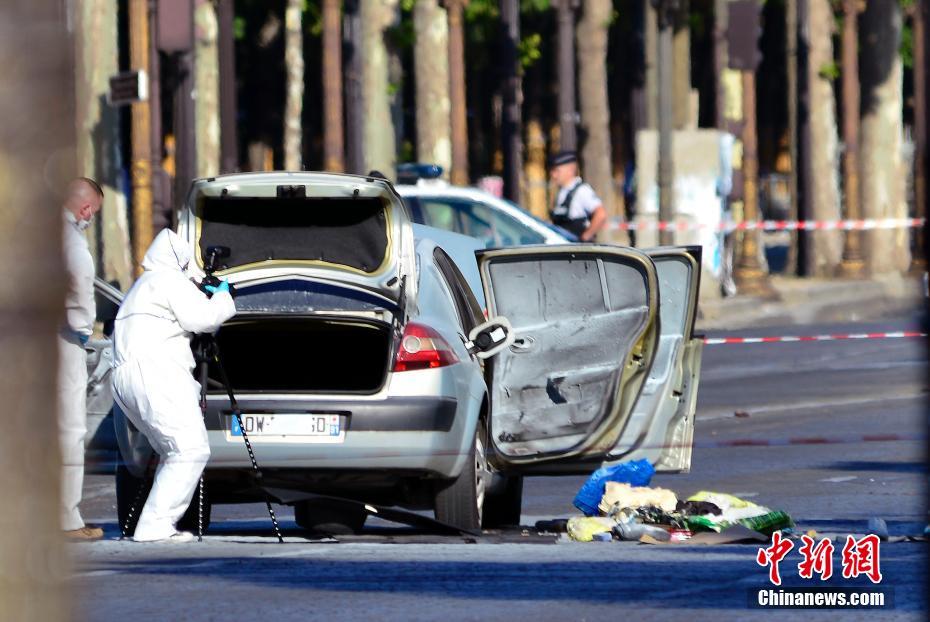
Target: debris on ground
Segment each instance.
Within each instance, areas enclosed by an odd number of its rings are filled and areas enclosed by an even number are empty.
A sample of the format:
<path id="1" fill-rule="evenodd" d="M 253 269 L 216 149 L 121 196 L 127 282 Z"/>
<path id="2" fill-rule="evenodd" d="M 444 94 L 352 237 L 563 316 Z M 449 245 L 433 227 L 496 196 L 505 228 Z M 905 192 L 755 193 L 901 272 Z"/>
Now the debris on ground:
<path id="1" fill-rule="evenodd" d="M 595 535 L 605 533 L 609 534 L 613 528 L 615 524 L 614 520 L 606 517 L 595 516 L 591 517 L 573 517 L 568 520 L 567 527 L 568 534 L 571 539 L 580 542 L 589 542 L 593 540 Z"/>
<path id="2" fill-rule="evenodd" d="M 633 508 L 654 506 L 669 512 L 675 511 L 678 501 L 677 496 L 670 490 L 661 488 L 639 487 L 633 487 L 626 483 L 614 482 L 606 482 L 605 490 L 597 508 L 604 514 L 608 514 L 612 507 L 617 506 L 621 508 Z"/>
<path id="3" fill-rule="evenodd" d="M 795 524 L 785 511 L 776 510 L 721 492 L 701 491 L 681 501 L 672 490 L 647 486 L 655 469 L 647 461 L 642 460 L 598 469 L 585 482 L 574 499 L 574 505 L 586 515 L 569 518 L 565 526 L 569 539 L 580 542 L 620 540 L 657 544 L 689 543 L 694 544 L 717 544 L 755 542 L 766 542 L 775 531 L 790 534 Z M 559 531 L 560 520 L 537 522 L 537 530 Z M 875 521 L 869 527 L 880 533 L 882 525 Z"/>
<path id="4" fill-rule="evenodd" d="M 651 463 L 644 459 L 602 467 L 593 472 L 579 490 L 573 502 L 575 506 L 587 516 L 595 516 L 599 514 L 598 508 L 605 491 L 605 487 L 608 482 L 624 483 L 639 487 L 648 486 L 655 471 Z"/>
<path id="5" fill-rule="evenodd" d="M 716 505 L 722 512 L 718 515 L 692 515 L 688 517 L 688 527 L 695 531 L 711 531 L 719 533 L 735 524 L 738 524 L 768 536 L 774 532 L 792 528 L 795 525 L 787 513 L 778 510 L 774 511 L 766 507 L 723 493 L 700 491 L 687 499 L 693 502 L 707 502 Z"/>

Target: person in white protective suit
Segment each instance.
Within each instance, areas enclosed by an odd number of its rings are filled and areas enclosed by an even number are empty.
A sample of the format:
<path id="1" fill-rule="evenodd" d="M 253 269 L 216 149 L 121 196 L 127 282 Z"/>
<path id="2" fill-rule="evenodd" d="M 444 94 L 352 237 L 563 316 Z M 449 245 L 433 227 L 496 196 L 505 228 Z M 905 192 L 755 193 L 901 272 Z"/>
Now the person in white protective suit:
<path id="1" fill-rule="evenodd" d="M 58 375 L 58 417 L 59 439 L 62 461 L 62 477 L 60 521 L 66 537 L 76 540 L 96 540 L 103 537 L 103 530 L 99 527 L 85 524 L 79 510 L 83 486 L 85 442 L 87 427 L 86 400 L 88 378 L 85 345 L 93 332 L 96 313 L 94 294 L 95 267 L 85 233 L 102 204 L 103 192 L 97 183 L 87 178 L 77 178 L 70 183 L 63 206 L 64 227 L 63 232 L 63 254 L 67 277 L 67 286 L 65 302 L 65 322 L 58 335 L 59 366 Z"/>
<path id="2" fill-rule="evenodd" d="M 209 290 L 214 294 L 209 299 L 187 275 L 193 252 L 190 245 L 171 230 L 163 230 L 156 237 L 142 261 L 143 273 L 129 291 L 116 318 L 114 333 L 114 367 L 112 383 L 116 400 L 129 419 L 148 439 L 160 457 L 153 485 L 135 528 L 134 541 L 176 540 L 185 541 L 193 539 L 192 534 L 177 531 L 176 524 L 189 505 L 210 454 L 207 434 L 199 406 L 199 385 L 192 375 L 195 363 L 190 344 L 193 334 L 214 332 L 237 312 L 226 281 Z"/>

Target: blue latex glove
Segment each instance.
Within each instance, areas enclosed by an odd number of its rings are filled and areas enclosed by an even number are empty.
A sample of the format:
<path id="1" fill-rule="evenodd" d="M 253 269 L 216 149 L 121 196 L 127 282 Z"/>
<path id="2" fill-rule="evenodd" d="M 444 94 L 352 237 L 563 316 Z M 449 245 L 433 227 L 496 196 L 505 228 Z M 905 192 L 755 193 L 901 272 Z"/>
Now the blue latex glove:
<path id="1" fill-rule="evenodd" d="M 212 294 L 216 294 L 218 292 L 230 292 L 230 288 L 228 283 L 226 280 L 222 280 L 218 286 L 213 286 L 209 285 L 205 286 L 205 289 Z"/>

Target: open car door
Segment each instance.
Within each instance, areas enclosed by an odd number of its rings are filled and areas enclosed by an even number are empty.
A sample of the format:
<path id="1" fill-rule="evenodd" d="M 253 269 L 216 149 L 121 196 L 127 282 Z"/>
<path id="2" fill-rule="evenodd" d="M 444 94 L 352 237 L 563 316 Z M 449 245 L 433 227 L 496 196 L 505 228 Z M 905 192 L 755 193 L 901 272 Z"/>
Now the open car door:
<path id="1" fill-rule="evenodd" d="M 656 266 L 659 280 L 660 312 L 660 341 L 655 360 L 638 400 L 617 444 L 609 453 L 607 461 L 611 463 L 646 458 L 660 472 L 686 472 L 690 469 L 694 423 L 703 341 L 694 336 L 701 272 L 701 246 L 688 247 L 669 247 L 645 250 Z"/>
<path id="2" fill-rule="evenodd" d="M 596 245 L 554 245 L 485 250 L 476 252 L 490 317 L 505 316 L 513 326 L 516 342 L 486 362 L 491 405 L 488 425 L 492 460 L 498 468 L 528 472 L 587 472 L 602 461 L 617 442 L 648 375 L 659 343 L 657 272 L 651 259 L 635 249 Z"/>

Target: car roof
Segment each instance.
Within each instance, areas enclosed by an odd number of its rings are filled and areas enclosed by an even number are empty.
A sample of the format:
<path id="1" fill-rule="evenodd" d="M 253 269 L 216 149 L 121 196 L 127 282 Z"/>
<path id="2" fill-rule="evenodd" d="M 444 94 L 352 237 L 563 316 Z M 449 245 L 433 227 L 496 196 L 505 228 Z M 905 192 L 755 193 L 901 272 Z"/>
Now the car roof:
<path id="1" fill-rule="evenodd" d="M 572 234 L 541 219 L 519 206 L 479 188 L 467 186 L 455 186 L 442 181 L 428 181 L 420 184 L 406 184 L 396 185 L 395 189 L 401 197 L 415 197 L 428 196 L 465 198 L 483 202 L 491 208 L 503 211 L 525 222 L 530 221 L 536 226 L 544 229 L 551 235 L 559 236 L 563 242 L 570 243 L 577 240 Z"/>
<path id="2" fill-rule="evenodd" d="M 411 226 L 416 240 L 425 239 L 431 240 L 451 257 L 468 283 L 482 308 L 486 307 L 483 287 L 475 254 L 477 250 L 482 250 L 486 247 L 480 240 L 453 232 L 415 223 Z"/>

